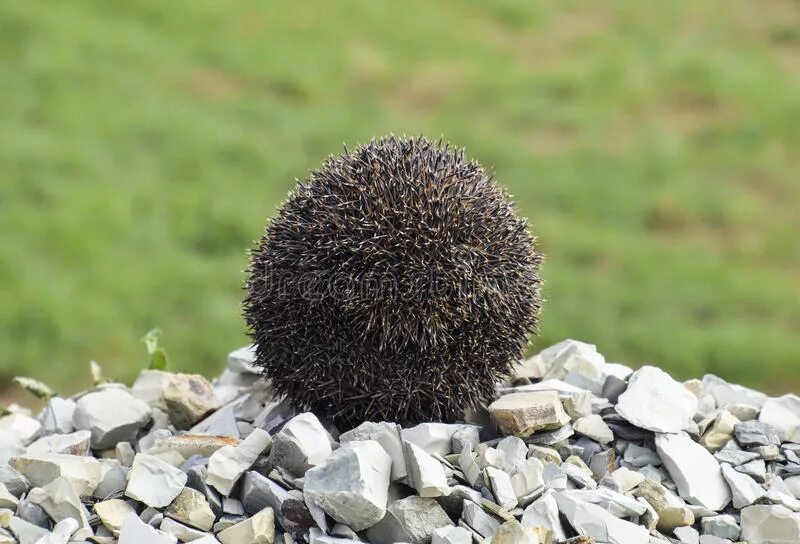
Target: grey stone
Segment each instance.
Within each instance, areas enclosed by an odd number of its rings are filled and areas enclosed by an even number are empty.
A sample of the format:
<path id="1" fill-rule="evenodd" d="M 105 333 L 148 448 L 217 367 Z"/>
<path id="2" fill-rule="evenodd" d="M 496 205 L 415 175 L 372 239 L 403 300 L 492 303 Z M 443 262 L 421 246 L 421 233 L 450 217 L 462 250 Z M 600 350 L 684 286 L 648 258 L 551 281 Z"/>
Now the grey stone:
<path id="1" fill-rule="evenodd" d="M 454 453 L 459 454 L 466 448 L 471 449 L 480 443 L 479 432 L 477 427 L 469 425 L 470 426 L 463 426 L 454 432 L 451 438 L 451 448 Z"/>
<path id="2" fill-rule="evenodd" d="M 175 544 L 178 540 L 173 536 L 162 532 L 141 521 L 135 513 L 130 513 L 125 516 L 121 527 L 119 539 L 119 544 Z"/>
<path id="3" fill-rule="evenodd" d="M 780 505 L 754 505 L 743 508 L 741 512 L 741 538 L 750 544 L 790 544 L 800 542 L 800 515 Z"/>
<path id="4" fill-rule="evenodd" d="M 194 374 L 184 374 L 180 373 L 173 375 L 163 390 L 162 394 L 170 421 L 177 429 L 188 429 L 201 420 L 208 414 L 220 408 L 220 403 L 210 383 L 202 376 Z"/>
<path id="5" fill-rule="evenodd" d="M 26 414 L 20 413 L 11 413 L 0 417 L 0 435 L 4 434 L 12 437 L 20 445 L 25 446 L 35 439 L 40 433 L 42 426 L 38 420 L 33 418 Z"/>
<path id="6" fill-rule="evenodd" d="M 778 398 L 771 398 L 765 401 L 759 415 L 759 421 L 770 425 L 779 431 L 782 439 L 789 442 L 800 443 L 800 396 L 788 394 Z"/>
<path id="7" fill-rule="evenodd" d="M 680 495 L 689 502 L 705 507 L 713 511 L 720 511 L 731 501 L 731 493 L 722 474 L 719 464 L 710 452 L 695 442 L 687 434 L 656 434 L 656 448 L 671 478 L 677 485 Z"/>
<path id="8" fill-rule="evenodd" d="M 748 475 L 737 472 L 729 464 L 722 464 L 722 473 L 732 493 L 733 504 L 735 508 L 740 509 L 752 504 L 762 497 L 767 493 L 759 484 Z"/>
<path id="9" fill-rule="evenodd" d="M 305 503 L 268 478 L 255 471 L 250 471 L 245 474 L 242 481 L 242 503 L 246 511 L 252 515 L 268 507 L 272 508 L 278 522 L 286 532 L 303 532 L 314 526 L 314 521 Z"/>
<path id="10" fill-rule="evenodd" d="M 158 528 L 165 533 L 175 536 L 179 542 L 188 542 L 195 541 L 207 535 L 206 533 L 197 529 L 181 523 L 169 517 L 163 517 L 160 522 Z"/>
<path id="11" fill-rule="evenodd" d="M 203 494 L 217 519 L 222 515 L 222 500 L 218 492 L 206 482 L 207 476 L 207 466 L 193 466 L 186 471 L 187 477 L 187 481 L 186 486 L 196 490 Z"/>
<path id="12" fill-rule="evenodd" d="M 295 474 L 301 475 L 307 470 L 315 466 L 321 465 L 332 452 L 331 437 L 316 417 L 310 411 L 293 417 L 274 437 L 269 459 L 271 464 L 275 466 L 280 466 Z"/>
<path id="13" fill-rule="evenodd" d="M 680 544 L 700 544 L 700 536 L 697 530 L 692 527 L 679 527 L 674 530 L 675 537 L 679 540 Z"/>
<path id="14" fill-rule="evenodd" d="M 31 455 L 37 455 L 55 453 L 83 456 L 89 454 L 91 433 L 85 430 L 67 434 L 53 434 L 41 437 L 30 444 L 26 449 L 26 454 Z"/>
<path id="15" fill-rule="evenodd" d="M 630 443 L 625 450 L 623 458 L 626 462 L 636 467 L 642 467 L 649 465 L 658 466 L 662 464 L 662 461 L 659 455 L 653 450 Z"/>
<path id="16" fill-rule="evenodd" d="M 29 498 L 33 503 L 41 506 L 51 519 L 57 523 L 63 519 L 72 518 L 78 520 L 81 528 L 88 527 L 88 515 L 81 502 L 80 498 L 69 480 L 61 476 L 42 488 L 35 488 L 31 490 Z"/>
<path id="17" fill-rule="evenodd" d="M 210 457 L 207 472 L 207 483 L 226 496 L 230 494 L 234 486 L 244 472 L 250 469 L 258 459 L 272 444 L 272 439 L 266 432 L 260 429 L 255 429 L 247 438 L 235 446 L 225 446 L 219 449 Z"/>
<path id="18" fill-rule="evenodd" d="M 109 388 L 99 391 L 86 394 L 77 401 L 73 419 L 74 427 L 79 430 L 87 430 L 91 432 L 91 441 L 93 449 L 105 449 L 115 447 L 118 442 L 134 440 L 137 432 L 149 422 L 151 417 L 150 407 L 144 402 L 136 398 L 126 391 L 118 388 Z"/>
<path id="19" fill-rule="evenodd" d="M 12 517 L 8 527 L 19 542 L 19 544 L 35 544 L 42 538 L 49 534 L 49 530 L 36 525 L 18 517 Z"/>
<path id="20" fill-rule="evenodd" d="M 697 409 L 697 399 L 691 392 L 660 369 L 649 366 L 645 366 L 634 372 L 630 378 L 627 390 L 619 397 L 616 409 L 619 414 L 632 424 L 638 427 L 660 433 L 676 433 L 688 428 Z"/>
<path id="21" fill-rule="evenodd" d="M 780 430 L 760 421 L 754 420 L 739 423 L 734 426 L 734 432 L 738 443 L 745 448 L 757 446 L 779 445 L 781 442 Z"/>
<path id="22" fill-rule="evenodd" d="M 701 524 L 704 535 L 712 535 L 722 539 L 727 539 L 731 541 L 738 540 L 740 533 L 740 528 L 733 516 L 727 515 L 721 515 L 709 517 L 705 517 L 701 519 Z"/>
<path id="23" fill-rule="evenodd" d="M 554 391 L 540 391 L 536 392 L 514 393 L 502 396 L 489 406 L 489 411 L 493 419 L 504 433 L 520 436 L 529 436 L 537 431 L 557 429 L 569 423 L 570 419 L 564 409 L 558 393 Z"/>
<path id="24" fill-rule="evenodd" d="M 179 469 L 152 455 L 140 453 L 136 455 L 132 468 L 130 469 L 128 483 L 125 491 L 125 495 L 154 508 L 166 507 L 180 494 L 187 481 L 187 475 Z"/>
<path id="25" fill-rule="evenodd" d="M 100 499 L 105 499 L 111 496 L 123 493 L 126 487 L 129 469 L 122 466 L 116 459 L 100 459 L 101 469 L 101 481 L 92 493 L 93 497 Z"/>
<path id="26" fill-rule="evenodd" d="M 205 434 L 217 436 L 226 436 L 238 439 L 240 435 L 234 413 L 235 409 L 233 405 L 227 405 L 211 414 L 191 428 L 189 432 L 193 434 Z"/>
<path id="27" fill-rule="evenodd" d="M 227 357 L 227 366 L 230 371 L 237 373 L 260 375 L 260 371 L 256 365 L 256 346 L 252 344 L 240 348 L 229 353 Z"/>
<path id="28" fill-rule="evenodd" d="M 596 441 L 601 444 L 607 444 L 613 441 L 614 437 L 613 433 L 606 423 L 602 419 L 598 414 L 593 414 L 581 418 L 573 422 L 573 428 L 575 432 Z"/>
<path id="29" fill-rule="evenodd" d="M 445 473 L 442 464 L 420 447 L 411 442 L 405 441 L 404 444 L 409 483 L 421 497 L 436 497 L 448 494 L 449 490 Z"/>
<path id="30" fill-rule="evenodd" d="M 241 544 L 245 543 L 266 544 L 272 544 L 275 539 L 275 531 L 274 514 L 271 508 L 267 507 L 260 512 L 245 520 L 219 532 L 216 536 L 222 544 Z"/>
<path id="31" fill-rule="evenodd" d="M 381 422 L 377 423 L 371 422 L 364 422 L 357 427 L 340 435 L 339 440 L 342 445 L 352 441 L 374 440 L 379 443 L 390 457 L 392 461 L 391 476 L 392 482 L 407 477 L 407 472 L 400 427 L 396 423 Z"/>
<path id="32" fill-rule="evenodd" d="M 20 473 L 9 465 L 0 465 L 0 484 L 3 484 L 9 492 L 16 497 L 19 498 L 29 490 L 30 486 L 30 482 Z"/>
<path id="33" fill-rule="evenodd" d="M 353 530 L 360 531 L 377 523 L 385 514 L 390 475 L 391 459 L 376 441 L 353 441 L 344 445 L 331 454 L 324 463 L 307 471 L 304 480 L 304 495 L 320 506 L 335 520 L 350 526 Z"/>
<path id="34" fill-rule="evenodd" d="M 167 507 L 166 514 L 175 520 L 193 527 L 202 531 L 208 531 L 213 527 L 216 517 L 204 495 L 199 491 L 188 487 L 184 487 L 176 498 Z"/>
<path id="35" fill-rule="evenodd" d="M 430 454 L 436 454 L 444 456 L 450 454 L 452 450 L 452 438 L 454 434 L 465 427 L 465 425 L 441 423 L 421 423 L 413 427 L 401 430 L 401 436 L 403 440 L 413 443 L 425 451 Z"/>
<path id="36" fill-rule="evenodd" d="M 733 466 L 737 466 L 759 458 L 759 455 L 756 453 L 729 448 L 723 448 L 714 454 L 715 458 L 721 463 L 728 463 Z"/>
<path id="37" fill-rule="evenodd" d="M 62 520 L 57 523 L 50 534 L 40 539 L 36 544 L 66 544 L 72 535 L 78 530 L 79 526 L 78 522 L 74 519 L 68 518 Z"/>
<path id="38" fill-rule="evenodd" d="M 526 443 L 543 446 L 552 446 L 560 443 L 566 440 L 574 434 L 574 431 L 571 424 L 565 424 L 565 425 L 557 429 L 550 431 L 539 431 L 525 438 Z"/>
<path id="39" fill-rule="evenodd" d="M 738 466 L 734 467 L 736 471 L 749 475 L 757 481 L 761 483 L 765 482 L 767 473 L 765 462 L 761 459 L 757 459 Z"/>
<path id="40" fill-rule="evenodd" d="M 65 399 L 58 397 L 53 397 L 48 401 L 43 410 L 41 418 L 43 430 L 48 433 L 58 433 L 65 434 L 73 432 L 74 428 L 73 423 L 73 419 L 76 403 L 69 399 Z"/>
<path id="41" fill-rule="evenodd" d="M 548 530 L 552 531 L 553 539 L 559 541 L 568 539 L 560 520 L 558 506 L 552 491 L 547 491 L 544 495 L 525 508 L 521 520 L 521 524 L 526 527 L 542 527 Z"/>
<path id="42" fill-rule="evenodd" d="M 508 511 L 512 510 L 517 506 L 518 502 L 516 494 L 512 485 L 510 476 L 505 472 L 499 469 L 492 467 L 485 468 L 486 479 L 490 486 L 496 501 L 502 508 Z"/>
<path id="43" fill-rule="evenodd" d="M 599 542 L 606 542 L 610 544 L 649 544 L 649 533 L 645 528 L 615 517 L 598 506 L 590 503 L 585 503 L 574 499 L 563 493 L 556 493 L 555 498 L 560 511 L 579 535 L 592 537 Z"/>
<path id="44" fill-rule="evenodd" d="M 463 528 L 449 525 L 435 529 L 432 534 L 432 544 L 472 544 L 472 532 Z"/>
<path id="45" fill-rule="evenodd" d="M 366 533 L 369 541 L 375 544 L 392 544 L 402 542 L 413 544 L 424 544 L 431 543 L 434 530 L 453 524 L 444 511 L 434 499 L 411 496 L 394 502 L 387 508 L 385 516 L 375 525 L 369 528 Z"/>
<path id="46" fill-rule="evenodd" d="M 81 497 L 86 497 L 90 496 L 101 480 L 101 465 L 95 458 L 62 454 L 43 454 L 41 455 L 28 455 L 11 458 L 10 465 L 29 480 L 32 486 L 42 487 L 60 477 L 67 478 Z"/>
<path id="47" fill-rule="evenodd" d="M 489 538 L 499 529 L 501 522 L 495 517 L 487 512 L 478 504 L 465 499 L 462 511 L 461 521 L 473 530 L 483 538 Z"/>

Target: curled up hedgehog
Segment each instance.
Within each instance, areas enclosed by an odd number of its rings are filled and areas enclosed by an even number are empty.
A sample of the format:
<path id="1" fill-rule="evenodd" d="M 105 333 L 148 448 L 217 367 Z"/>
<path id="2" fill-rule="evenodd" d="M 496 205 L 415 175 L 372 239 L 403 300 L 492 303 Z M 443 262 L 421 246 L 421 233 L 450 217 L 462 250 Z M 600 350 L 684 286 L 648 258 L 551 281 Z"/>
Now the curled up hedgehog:
<path id="1" fill-rule="evenodd" d="M 508 195 L 478 163 L 466 159 L 462 150 L 423 138 L 386 137 L 330 158 L 295 188 L 252 251 L 243 312 L 257 351 L 257 362 L 275 389 L 300 409 L 310 410 L 347 428 L 363 421 L 393 421 L 404 424 L 426 421 L 452 421 L 494 395 L 495 384 L 508 373 L 536 329 L 541 302 L 539 268 L 542 261 L 524 219 L 517 215 Z"/>

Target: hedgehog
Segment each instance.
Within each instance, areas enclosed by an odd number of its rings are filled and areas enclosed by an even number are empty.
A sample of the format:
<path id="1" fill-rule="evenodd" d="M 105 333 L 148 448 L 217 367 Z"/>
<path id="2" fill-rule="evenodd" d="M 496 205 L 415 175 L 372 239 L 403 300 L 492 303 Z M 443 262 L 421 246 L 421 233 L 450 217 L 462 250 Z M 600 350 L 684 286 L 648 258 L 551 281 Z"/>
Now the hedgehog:
<path id="1" fill-rule="evenodd" d="M 508 375 L 537 329 L 541 305 L 539 272 L 542 260 L 526 222 L 516 211 L 509 195 L 486 169 L 450 144 L 425 139 L 388 136 L 331 157 L 296 186 L 251 251 L 242 313 L 256 348 L 256 364 L 275 389 L 297 408 L 310 411 L 346 429 L 365 421 L 392 421 L 405 425 L 426 421 L 451 422 L 463 417 L 465 409 L 477 409 L 495 394 L 496 385 Z"/>

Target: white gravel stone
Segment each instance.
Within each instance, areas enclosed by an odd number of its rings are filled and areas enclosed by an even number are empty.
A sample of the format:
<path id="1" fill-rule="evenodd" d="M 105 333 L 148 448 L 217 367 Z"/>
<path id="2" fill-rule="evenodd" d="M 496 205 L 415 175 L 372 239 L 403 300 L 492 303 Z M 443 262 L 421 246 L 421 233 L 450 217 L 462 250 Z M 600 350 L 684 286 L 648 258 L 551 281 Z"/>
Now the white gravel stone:
<path id="1" fill-rule="evenodd" d="M 695 442 L 687 434 L 657 434 L 655 439 L 657 451 L 672 479 L 677 485 L 679 494 L 690 503 L 705 507 L 713 511 L 721 511 L 731 500 L 731 492 L 723 476 L 719 464 L 710 452 Z"/>
<path id="2" fill-rule="evenodd" d="M 512 485 L 510 476 L 505 472 L 499 469 L 490 466 L 485 469 L 486 476 L 491 490 L 498 504 L 504 509 L 508 511 L 512 510 L 517 506 L 518 502 L 516 494 Z"/>
<path id="3" fill-rule="evenodd" d="M 784 441 L 788 441 L 796 443 L 800 443 L 800 398 L 796 395 L 785 395 L 778 398 L 770 398 L 764 404 L 759 415 L 759 421 L 771 425 L 780 431 Z"/>
<path id="4" fill-rule="evenodd" d="M 163 395 L 163 391 L 168 385 L 172 378 L 173 374 L 165 371 L 148 369 L 142 371 L 137 378 L 131 388 L 131 394 L 137 398 L 145 402 L 151 407 L 166 411 L 167 407 Z"/>
<path id="5" fill-rule="evenodd" d="M 687 527 L 679 527 L 674 529 L 674 533 L 675 537 L 679 540 L 680 544 L 700 544 L 700 536 L 697 530 L 692 527 L 685 526 Z"/>
<path id="6" fill-rule="evenodd" d="M 573 428 L 577 433 L 587 437 L 601 444 L 607 444 L 613 441 L 614 437 L 613 432 L 603 420 L 600 415 L 594 414 L 580 418 L 573 423 Z"/>
<path id="7" fill-rule="evenodd" d="M 184 472 L 168 463 L 152 455 L 140 453 L 136 455 L 129 474 L 128 484 L 124 494 L 153 508 L 163 508 L 170 504 L 180 493 L 186 484 L 187 476 Z"/>
<path id="8" fill-rule="evenodd" d="M 409 483 L 421 497 L 436 497 L 449 494 L 446 475 L 442 464 L 420 447 L 409 441 L 404 442 Z"/>
<path id="9" fill-rule="evenodd" d="M 177 429 L 188 429 L 201 420 L 208 414 L 220 407 L 220 403 L 211 385 L 205 377 L 194 374 L 184 374 L 180 373 L 172 376 L 162 393 L 170 421 Z"/>
<path id="10" fill-rule="evenodd" d="M 126 516 L 132 513 L 135 515 L 135 510 L 130 504 L 123 500 L 119 499 L 111 499 L 99 502 L 94 505 L 94 510 L 97 515 L 105 527 L 115 536 L 119 536 L 121 528 Z"/>
<path id="11" fill-rule="evenodd" d="M 82 497 L 89 497 L 101 481 L 102 471 L 99 461 L 91 457 L 62 454 L 44 454 L 42 455 L 29 455 L 19 456 L 11 459 L 10 465 L 29 480 L 33 486 L 42 487 L 50 483 L 59 477 L 63 477 L 70 481 L 77 492 Z"/>
<path id="12" fill-rule="evenodd" d="M 491 540 L 492 544 L 540 544 L 538 533 L 534 528 L 524 527 L 514 519 L 512 519 L 502 524 Z"/>
<path id="13" fill-rule="evenodd" d="M 240 348 L 229 353 L 227 357 L 227 365 L 229 370 L 236 373 L 260 375 L 260 371 L 255 364 L 256 358 L 256 346 L 252 344 Z"/>
<path id="14" fill-rule="evenodd" d="M 369 527 L 380 521 L 386 512 L 387 494 L 390 478 L 391 458 L 376 441 L 350 441 L 332 453 L 322 465 L 310 469 L 305 475 L 303 492 L 305 496 L 310 498 L 336 521 L 347 525 L 357 532 Z"/>
<path id="15" fill-rule="evenodd" d="M 175 537 L 162 532 L 141 521 L 135 513 L 130 513 L 125 516 L 122 524 L 118 544 L 176 544 L 177 540 Z"/>
<path id="16" fill-rule="evenodd" d="M 510 477 L 512 487 L 518 499 L 528 495 L 541 488 L 544 484 L 543 473 L 544 465 L 538 458 L 533 457 L 526 459 L 522 467 Z"/>
<path id="17" fill-rule="evenodd" d="M 208 466 L 207 483 L 212 486 L 225 496 L 229 495 L 233 487 L 244 472 L 248 470 L 271 445 L 272 441 L 268 433 L 260 429 L 255 429 L 248 437 L 236 446 L 226 446 L 219 449 L 210 457 Z"/>
<path id="18" fill-rule="evenodd" d="M 740 538 L 750 544 L 795 544 L 800 542 L 800 515 L 780 505 L 753 505 L 743 509 L 741 513 L 741 534 Z"/>
<path id="19" fill-rule="evenodd" d="M 74 519 L 70 518 L 66 518 L 58 522 L 54 527 L 51 533 L 37 541 L 37 544 L 67 544 L 73 534 L 78 530 L 79 526 L 78 522 Z"/>
<path id="20" fill-rule="evenodd" d="M 314 414 L 307 412 L 296 416 L 286 423 L 279 433 L 275 435 L 270 454 L 270 463 L 284 468 L 295 474 L 301 475 L 307 470 L 315 466 L 322 464 L 332 451 L 330 436 Z"/>
<path id="21" fill-rule="evenodd" d="M 268 507 L 251 517 L 218 533 L 217 537 L 222 544 L 242 544 L 246 543 L 259 544 L 273 544 L 275 536 L 275 529 L 274 514 L 272 509 Z"/>
<path id="22" fill-rule="evenodd" d="M 31 455 L 37 455 L 55 453 L 83 456 L 88 455 L 90 448 L 91 432 L 84 430 L 66 434 L 53 434 L 39 438 L 30 444 L 26 449 L 26 454 Z"/>
<path id="23" fill-rule="evenodd" d="M 570 422 L 570 418 L 564 410 L 562 403 L 557 392 L 553 391 L 538 391 L 534 392 L 513 393 L 502 396 L 488 407 L 492 417 L 504 433 L 522 436 L 528 436 L 539 430 L 557 429 Z"/>
<path id="24" fill-rule="evenodd" d="M 452 449 L 452 438 L 455 433 L 465 427 L 465 425 L 441 423 L 421 423 L 413 427 L 406 429 L 402 429 L 401 434 L 402 439 L 410 442 L 418 446 L 430 454 L 447 455 L 451 453 Z"/>
<path id="25" fill-rule="evenodd" d="M 651 366 L 643 366 L 631 376 L 627 390 L 619 397 L 616 409 L 619 414 L 633 425 L 656 432 L 665 433 L 677 433 L 688 428 L 697 409 L 698 399 L 687 389 L 662 370 Z"/>
<path id="26" fill-rule="evenodd" d="M 7 415 L 0 417 L 0 433 L 4 433 L 12 437 L 22 445 L 26 445 L 39 435 L 42 426 L 38 420 L 22 413 L 12 413 Z"/>
<path id="27" fill-rule="evenodd" d="M 77 401 L 73 419 L 74 427 L 79 430 L 90 430 L 91 436 L 92 448 L 98 449 L 114 448 L 118 442 L 133 440 L 140 429 L 146 425 L 151 419 L 151 411 L 148 405 L 121 388 L 109 388 L 99 391 L 86 394 Z"/>
<path id="28" fill-rule="evenodd" d="M 566 540 L 567 536 L 560 519 L 558 506 L 553 491 L 547 491 L 544 495 L 526 507 L 522 515 L 521 524 L 526 527 L 542 527 L 553 532 L 553 540 L 557 541 Z"/>
<path id="29" fill-rule="evenodd" d="M 388 508 L 385 516 L 375 525 L 367 530 L 368 541 L 374 544 L 393 544 L 403 542 L 414 544 L 425 544 L 431 542 L 433 533 L 436 529 L 453 524 L 435 499 L 412 496 L 393 502 Z"/>
<path id="30" fill-rule="evenodd" d="M 433 531 L 431 544 L 472 544 L 472 532 L 461 527 L 451 526 L 439 527 Z"/>
<path id="31" fill-rule="evenodd" d="M 600 542 L 611 544 L 649 544 L 649 532 L 643 527 L 618 518 L 596 505 L 575 500 L 564 493 L 556 493 L 555 498 L 560 511 L 569 522 L 578 534 L 591 537 Z"/>
<path id="32" fill-rule="evenodd" d="M 64 478 L 58 478 L 43 488 L 33 488 L 28 497 L 31 502 L 41 507 L 53 521 L 58 522 L 64 519 L 72 518 L 79 521 L 80 528 L 88 528 L 88 515 L 77 493 L 68 479 Z"/>
<path id="33" fill-rule="evenodd" d="M 392 482 L 407 477 L 406 461 L 404 453 L 400 426 L 394 423 L 384 422 L 364 422 L 354 429 L 344 433 L 339 436 L 339 443 L 344 444 L 353 441 L 373 440 L 379 443 L 390 457 L 392 461 L 391 474 Z"/>
<path id="34" fill-rule="evenodd" d="M 162 517 L 158 528 L 165 533 L 175 536 L 179 542 L 190 542 L 195 541 L 207 535 L 207 533 L 179 522 L 169 517 Z"/>
<path id="35" fill-rule="evenodd" d="M 76 403 L 69 399 L 64 399 L 60 397 L 53 397 L 47 403 L 44 408 L 41 416 L 43 429 L 46 433 L 59 433 L 64 434 L 73 432 L 74 428 L 73 423 L 73 419 Z"/>
<path id="36" fill-rule="evenodd" d="M 735 470 L 728 464 L 724 462 L 721 466 L 722 473 L 731 491 L 734 508 L 741 509 L 752 504 L 768 493 L 751 477 Z"/>
<path id="37" fill-rule="evenodd" d="M 165 513 L 179 522 L 184 523 L 202 531 L 210 531 L 215 521 L 215 516 L 211 508 L 204 495 L 200 492 L 188 487 L 184 487 L 179 494 L 168 507 Z"/>

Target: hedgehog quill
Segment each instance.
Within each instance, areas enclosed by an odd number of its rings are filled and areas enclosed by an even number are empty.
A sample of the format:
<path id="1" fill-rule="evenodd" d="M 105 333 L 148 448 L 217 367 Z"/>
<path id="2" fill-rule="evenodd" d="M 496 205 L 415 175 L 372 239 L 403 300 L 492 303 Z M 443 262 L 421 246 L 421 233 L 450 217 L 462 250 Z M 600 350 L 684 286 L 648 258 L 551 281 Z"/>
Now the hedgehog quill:
<path id="1" fill-rule="evenodd" d="M 518 216 L 508 194 L 479 163 L 466 159 L 463 150 L 424 138 L 386 137 L 332 157 L 296 186 L 251 252 L 243 312 L 258 355 L 256 362 L 275 389 L 300 409 L 309 410 L 340 425 L 351 426 L 366 420 L 386 420 L 406 424 L 430 420 L 451 421 L 493 396 L 495 386 L 522 355 L 530 334 L 536 332 L 541 305 L 539 271 L 542 261 L 525 220 Z"/>

